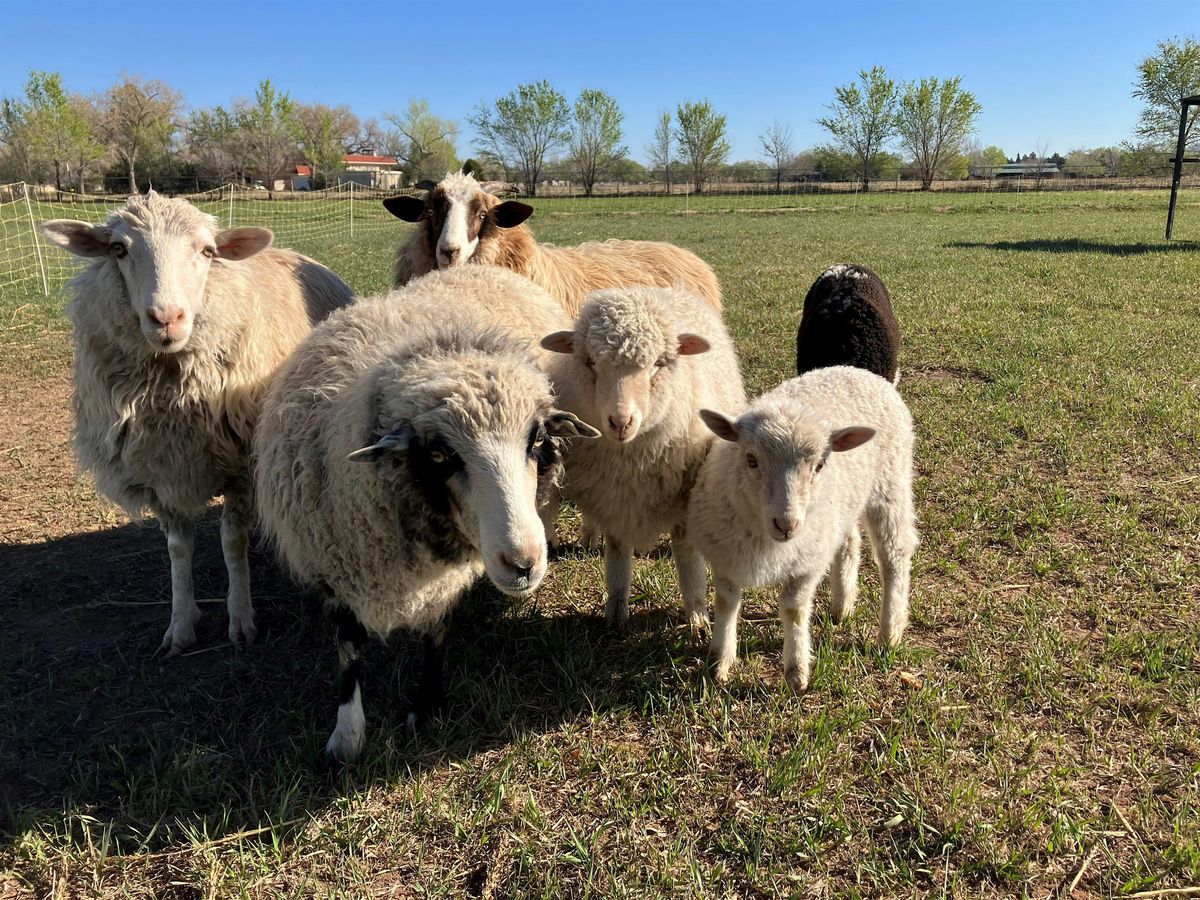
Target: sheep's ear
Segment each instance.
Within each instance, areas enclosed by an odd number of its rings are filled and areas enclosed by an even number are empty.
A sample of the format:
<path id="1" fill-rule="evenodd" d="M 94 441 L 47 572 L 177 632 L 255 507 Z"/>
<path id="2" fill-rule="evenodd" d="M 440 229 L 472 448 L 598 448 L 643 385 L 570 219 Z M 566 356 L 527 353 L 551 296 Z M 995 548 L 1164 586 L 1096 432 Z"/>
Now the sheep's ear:
<path id="1" fill-rule="evenodd" d="M 841 452 L 850 450 L 862 445 L 875 436 L 876 430 L 866 426 L 852 426 L 833 432 L 830 438 L 830 446 L 833 452 Z"/>
<path id="2" fill-rule="evenodd" d="M 683 333 L 678 335 L 678 353 L 681 355 L 695 355 L 705 353 L 711 349 L 711 345 L 709 341 L 701 336 L 689 333 Z"/>
<path id="3" fill-rule="evenodd" d="M 572 331 L 560 331 L 544 336 L 540 342 L 540 346 L 544 349 L 558 353 L 569 354 L 574 352 L 574 347 L 575 333 Z"/>
<path id="4" fill-rule="evenodd" d="M 430 191 L 437 187 L 437 183 L 429 179 L 423 179 L 415 184 L 414 188 L 418 190 Z"/>
<path id="5" fill-rule="evenodd" d="M 469 161 L 465 161 L 461 167 L 460 174 L 467 175 L 472 173 L 470 168 Z"/>
<path id="6" fill-rule="evenodd" d="M 735 420 L 724 414 L 713 410 L 701 409 L 699 414 L 704 423 L 717 437 L 730 442 L 738 442 L 740 435 Z"/>
<path id="7" fill-rule="evenodd" d="M 560 410 L 552 410 L 544 424 L 547 434 L 553 437 L 564 437 L 597 438 L 601 436 L 601 432 L 584 422 L 571 412 Z"/>
<path id="8" fill-rule="evenodd" d="M 534 208 L 527 204 L 512 199 L 499 204 L 492 211 L 496 222 L 500 227 L 510 228 L 521 224 L 533 214 Z"/>
<path id="9" fill-rule="evenodd" d="M 415 432 L 411 426 L 406 424 L 395 429 L 382 437 L 374 444 L 356 450 L 347 455 L 347 460 L 359 462 L 374 462 L 391 453 L 403 452 L 407 450 L 411 441 L 415 436 Z"/>
<path id="10" fill-rule="evenodd" d="M 406 195 L 388 198 L 383 201 L 385 208 L 394 216 L 407 222 L 415 222 L 420 219 L 426 205 L 425 200 L 418 197 Z"/>
<path id="11" fill-rule="evenodd" d="M 41 229 L 47 240 L 75 255 L 83 257 L 95 257 L 109 254 L 112 233 L 110 228 L 81 221 L 64 219 L 47 221 L 41 224 Z"/>
<path id="12" fill-rule="evenodd" d="M 216 246 L 220 258 L 233 261 L 244 260 L 257 254 L 271 246 L 274 236 L 271 230 L 259 227 L 241 227 L 222 231 L 216 237 Z"/>

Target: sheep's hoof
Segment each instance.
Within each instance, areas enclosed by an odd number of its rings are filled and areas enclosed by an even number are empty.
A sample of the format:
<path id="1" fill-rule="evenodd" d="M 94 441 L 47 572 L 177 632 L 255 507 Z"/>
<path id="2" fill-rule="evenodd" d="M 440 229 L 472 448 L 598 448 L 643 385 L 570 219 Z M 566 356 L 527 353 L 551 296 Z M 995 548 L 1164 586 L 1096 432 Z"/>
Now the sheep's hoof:
<path id="1" fill-rule="evenodd" d="M 246 609 L 243 611 L 231 612 L 228 630 L 228 636 L 231 643 L 237 644 L 243 641 L 247 644 L 252 644 L 256 640 L 257 632 L 253 609 Z"/>
<path id="2" fill-rule="evenodd" d="M 327 746 L 321 751 L 318 769 L 321 773 L 336 777 L 346 768 L 346 764 Z"/>
<path id="3" fill-rule="evenodd" d="M 711 622 L 708 615 L 702 612 L 693 612 L 689 614 L 689 627 L 692 637 L 698 640 L 702 640 L 711 635 Z"/>
<path id="4" fill-rule="evenodd" d="M 172 620 L 165 633 L 158 651 L 164 658 L 170 658 L 176 656 L 196 643 L 194 620 Z"/>
<path id="5" fill-rule="evenodd" d="M 713 670 L 713 677 L 716 682 L 723 685 L 729 682 L 732 660 L 720 660 L 715 663 Z"/>
<path id="6" fill-rule="evenodd" d="M 365 743 L 365 734 L 340 734 L 336 729 L 327 742 L 323 750 L 321 767 L 322 771 L 336 773 L 359 756 Z"/>
<path id="7" fill-rule="evenodd" d="M 791 689 L 797 694 L 803 694 L 808 690 L 809 684 L 809 679 L 807 674 L 802 673 L 798 667 L 790 667 L 785 672 L 785 679 Z"/>

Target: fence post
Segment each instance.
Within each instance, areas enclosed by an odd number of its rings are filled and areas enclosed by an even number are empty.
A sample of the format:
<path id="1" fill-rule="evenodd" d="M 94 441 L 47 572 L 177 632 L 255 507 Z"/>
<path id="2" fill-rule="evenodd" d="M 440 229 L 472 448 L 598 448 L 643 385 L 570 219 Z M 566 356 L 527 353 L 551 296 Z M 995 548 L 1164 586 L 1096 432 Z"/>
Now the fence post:
<path id="1" fill-rule="evenodd" d="M 29 185 L 23 182 L 22 187 L 26 204 L 29 221 L 34 243 L 43 290 L 44 296 L 50 296 L 45 265 L 40 244 L 39 233 L 33 214 L 29 193 Z"/>
<path id="2" fill-rule="evenodd" d="M 349 183 L 349 214 L 350 238 L 354 239 L 354 185 L 355 183 L 352 179 Z"/>
<path id="3" fill-rule="evenodd" d="M 229 184 L 229 203 L 227 228 L 233 228 L 233 214 L 234 192 L 234 186 L 232 180 Z"/>

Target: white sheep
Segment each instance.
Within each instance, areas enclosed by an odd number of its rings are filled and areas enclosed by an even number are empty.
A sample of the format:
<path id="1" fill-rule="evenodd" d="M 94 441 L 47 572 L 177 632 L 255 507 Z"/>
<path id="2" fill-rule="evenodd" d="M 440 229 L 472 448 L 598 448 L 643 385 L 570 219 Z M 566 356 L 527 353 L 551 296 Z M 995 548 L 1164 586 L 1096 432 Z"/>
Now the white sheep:
<path id="1" fill-rule="evenodd" d="M 437 184 L 422 184 L 429 189 L 425 197 L 399 196 L 386 199 L 383 205 L 399 219 L 419 224 L 396 254 L 393 272 L 396 288 L 429 271 L 474 263 L 502 266 L 530 278 L 557 299 L 572 317 L 577 315 L 589 291 L 633 285 L 671 286 L 678 283 L 702 296 L 715 310 L 722 307 L 720 286 L 710 266 L 694 254 L 669 243 L 616 239 L 564 247 L 538 243 L 524 222 L 534 211 L 530 205 L 514 200 L 500 201 L 470 174 L 452 173 Z"/>
<path id="2" fill-rule="evenodd" d="M 425 670 L 409 723 L 416 725 L 441 704 L 443 620 L 483 572 L 503 593 L 522 597 L 537 588 L 547 567 L 547 545 L 538 507 L 553 491 L 560 468 L 560 438 L 599 435 L 570 413 L 555 409 L 549 378 L 537 366 L 539 350 L 527 335 L 562 313 L 555 301 L 530 282 L 500 268 L 475 267 L 429 274 L 392 295 L 362 301 L 329 317 L 282 367 L 267 397 L 255 439 L 260 516 L 288 569 L 303 583 L 323 590 L 337 620 L 341 689 L 337 725 L 324 750 L 327 764 L 355 759 L 365 740 L 358 657 L 368 634 L 383 637 L 402 627 L 426 634 Z"/>
<path id="3" fill-rule="evenodd" d="M 41 227 L 49 241 L 93 262 L 69 283 L 73 298 L 65 311 L 73 326 L 75 353 L 74 382 L 75 446 L 80 465 L 94 474 L 98 489 L 137 519 L 150 510 L 166 533 L 171 566 L 172 614 L 161 648 L 173 655 L 194 642 L 198 612 L 192 580 L 193 524 L 214 496 L 225 495 L 220 535 L 229 577 L 229 639 L 252 641 L 256 635 L 247 560 L 248 531 L 253 521 L 253 500 L 248 468 L 251 436 L 262 395 L 276 367 L 319 319 L 351 300 L 351 290 L 327 268 L 290 250 L 269 249 L 273 235 L 266 228 L 217 229 L 215 220 L 181 199 L 169 199 L 153 192 L 132 199 L 100 226 L 72 220 L 50 220 Z"/>
<path id="4" fill-rule="evenodd" d="M 879 613 L 879 643 L 886 648 L 899 643 L 907 622 L 911 559 L 918 543 L 912 493 L 912 417 L 891 383 L 863 369 L 841 366 L 816 370 L 788 381 L 755 401 L 736 418 L 706 408 L 700 415 L 719 438 L 702 466 L 690 500 L 688 534 L 712 567 L 716 590 L 715 617 L 711 647 L 717 680 L 725 680 L 736 655 L 737 620 L 743 588 L 782 584 L 778 605 L 784 633 L 783 664 L 786 680 L 797 692 L 807 689 L 811 672 L 809 624 L 814 592 L 831 565 L 832 617 L 838 622 L 850 615 L 855 603 L 860 555 L 859 522 L 864 520 L 881 570 L 883 590 Z"/>
<path id="5" fill-rule="evenodd" d="M 582 309 L 574 330 L 547 335 L 541 346 L 570 356 L 571 366 L 555 380 L 562 405 L 602 431 L 605 440 L 576 445 L 568 456 L 565 492 L 604 536 L 608 624 L 620 627 L 628 621 L 633 551 L 651 546 L 663 532 L 670 532 L 689 624 L 698 631 L 707 625 L 705 562 L 693 546 L 686 527 L 687 501 L 697 470 L 713 439 L 696 414 L 703 406 L 741 407 L 745 401 L 737 357 L 720 315 L 702 299 L 684 288 L 629 287 L 592 293 Z"/>

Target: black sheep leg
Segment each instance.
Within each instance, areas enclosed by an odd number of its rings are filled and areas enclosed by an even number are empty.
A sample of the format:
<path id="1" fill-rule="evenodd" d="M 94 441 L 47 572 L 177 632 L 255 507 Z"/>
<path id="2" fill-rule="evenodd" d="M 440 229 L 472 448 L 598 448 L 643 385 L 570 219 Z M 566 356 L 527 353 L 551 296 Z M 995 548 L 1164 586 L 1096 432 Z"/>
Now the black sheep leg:
<path id="1" fill-rule="evenodd" d="M 365 742 L 365 717 L 363 711 L 361 693 L 361 651 L 368 638 L 366 631 L 353 612 L 340 606 L 334 612 L 337 634 L 339 675 L 338 692 L 339 703 L 336 728 L 325 746 L 323 757 L 327 768 L 352 761 L 360 752 Z"/>
<path id="2" fill-rule="evenodd" d="M 424 636 L 424 657 L 421 677 L 408 720 L 408 727 L 414 731 L 420 728 L 445 705 L 444 668 L 444 647 L 446 632 L 445 623 L 440 623 L 434 630 Z"/>

